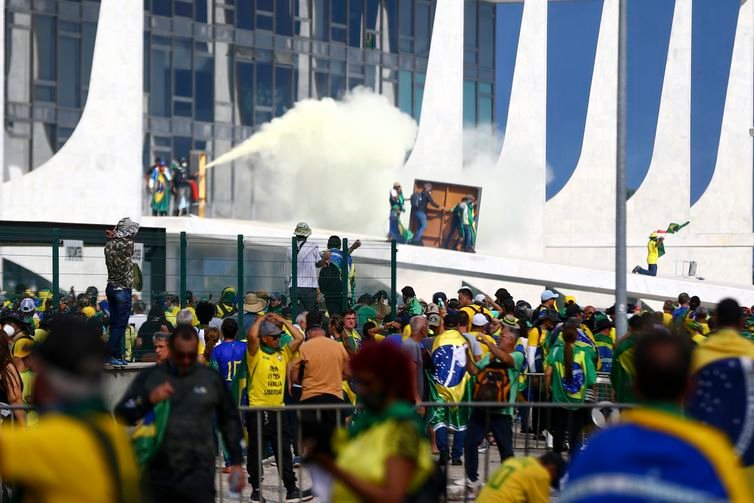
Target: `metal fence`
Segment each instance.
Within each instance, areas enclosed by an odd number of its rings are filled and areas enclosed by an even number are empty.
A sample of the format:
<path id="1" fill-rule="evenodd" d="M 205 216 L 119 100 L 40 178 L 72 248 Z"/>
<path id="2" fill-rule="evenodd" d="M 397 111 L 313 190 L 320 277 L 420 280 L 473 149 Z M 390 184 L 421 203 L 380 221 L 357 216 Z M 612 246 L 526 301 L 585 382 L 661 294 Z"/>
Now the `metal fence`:
<path id="1" fill-rule="evenodd" d="M 268 446 L 275 452 L 261 448 L 257 449 L 259 455 L 257 461 L 260 488 L 265 501 L 282 503 L 287 498 L 279 467 L 281 463 L 275 463 L 271 458 L 282 459 L 286 450 L 291 454 L 300 453 L 304 437 L 302 415 L 313 413 L 319 422 L 325 413 L 335 412 L 335 427 L 347 427 L 349 416 L 359 409 L 349 404 L 325 405 L 300 405 L 296 404 L 279 407 L 241 407 L 240 411 L 245 419 L 255 416 L 257 428 L 248 432 L 247 442 L 253 441 L 263 446 L 265 438 L 262 431 L 263 415 L 271 416 L 275 427 L 276 445 Z M 540 455 L 553 449 L 545 441 L 530 433 L 521 433 L 522 416 L 534 417 L 537 410 L 543 418 L 552 409 L 562 408 L 564 404 L 545 402 L 516 403 L 512 426 L 513 430 L 513 448 L 515 456 Z M 456 485 L 454 481 L 465 479 L 465 455 L 463 465 L 438 468 L 442 486 L 438 495 L 438 501 L 474 501 L 473 493 L 464 485 Z M 222 451 L 218 450 L 216 470 L 216 500 L 220 502 L 229 501 L 249 501 L 249 484 L 242 494 L 233 494 L 229 491 L 227 476 L 222 473 L 223 461 Z M 479 481 L 486 482 L 499 464 L 499 457 L 492 444 L 479 453 Z M 603 414 L 612 414 L 609 423 L 617 422 L 621 410 L 633 407 L 633 404 L 611 404 L 588 402 L 581 404 L 568 404 L 572 408 L 599 412 Z M 483 410 L 486 415 L 493 414 L 489 411 L 500 407 L 499 402 L 465 402 L 459 403 L 425 402 L 416 405 L 425 409 L 436 408 L 458 407 Z M 17 428 L 18 424 L 12 413 L 20 408 L 30 413 L 34 408 L 0 405 L 0 417 L 3 428 Z M 295 468 L 299 486 L 308 488 L 311 480 L 307 466 L 302 463 Z M 586 444 L 591 433 L 605 425 L 594 423 L 585 425 L 584 434 Z M 286 446 L 283 442 L 283 428 L 289 432 L 291 443 Z M 5 503 L 4 493 L 0 491 L 0 503 Z"/>

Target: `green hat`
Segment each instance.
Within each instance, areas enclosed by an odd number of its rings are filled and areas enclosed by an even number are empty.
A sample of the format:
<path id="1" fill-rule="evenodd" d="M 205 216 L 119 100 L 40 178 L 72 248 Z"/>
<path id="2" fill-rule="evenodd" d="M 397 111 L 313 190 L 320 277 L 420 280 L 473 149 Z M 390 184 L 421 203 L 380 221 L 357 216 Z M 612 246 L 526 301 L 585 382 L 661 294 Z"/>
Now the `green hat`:
<path id="1" fill-rule="evenodd" d="M 298 237 L 309 237 L 311 234 L 311 230 L 309 226 L 304 222 L 299 222 L 296 227 L 294 231 L 294 235 Z"/>
<path id="2" fill-rule="evenodd" d="M 501 322 L 502 326 L 507 327 L 511 329 L 517 329 L 519 328 L 518 321 L 513 315 L 505 315 L 501 320 Z"/>

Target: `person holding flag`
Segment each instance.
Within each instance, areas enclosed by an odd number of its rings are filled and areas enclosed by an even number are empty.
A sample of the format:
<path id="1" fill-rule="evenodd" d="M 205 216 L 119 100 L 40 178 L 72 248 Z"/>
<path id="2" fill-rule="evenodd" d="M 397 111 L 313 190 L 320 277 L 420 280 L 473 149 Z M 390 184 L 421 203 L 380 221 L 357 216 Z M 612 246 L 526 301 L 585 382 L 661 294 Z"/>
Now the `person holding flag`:
<path id="1" fill-rule="evenodd" d="M 649 241 L 647 245 L 648 254 L 647 255 L 647 270 L 638 265 L 633 268 L 632 273 L 641 275 L 656 276 L 658 268 L 657 265 L 658 259 L 665 254 L 664 243 L 664 238 L 658 234 L 675 234 L 691 223 L 687 221 L 682 224 L 670 223 L 666 230 L 657 230 L 649 235 Z"/>
<path id="2" fill-rule="evenodd" d="M 434 368 L 429 383 L 430 399 L 435 402 L 456 403 L 467 401 L 469 375 L 466 368 L 467 340 L 459 330 L 459 317 L 457 312 L 449 312 L 444 319 L 445 331 L 436 337 L 433 344 L 431 355 Z M 469 420 L 469 407 L 434 407 L 427 412 L 427 421 L 435 432 L 437 445 L 440 452 L 439 464 L 446 465 L 452 454 L 452 465 L 461 465 L 464 442 L 464 434 Z M 448 430 L 455 432 L 451 454 L 449 449 Z"/>

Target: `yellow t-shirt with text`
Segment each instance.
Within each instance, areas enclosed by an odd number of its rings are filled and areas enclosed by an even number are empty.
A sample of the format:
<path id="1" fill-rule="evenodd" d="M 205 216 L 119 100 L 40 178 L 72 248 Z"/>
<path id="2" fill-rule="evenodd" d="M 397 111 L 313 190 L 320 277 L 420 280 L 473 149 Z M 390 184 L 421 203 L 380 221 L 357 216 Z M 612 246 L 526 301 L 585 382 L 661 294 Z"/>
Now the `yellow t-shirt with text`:
<path id="1" fill-rule="evenodd" d="M 547 503 L 550 499 L 550 475 L 546 468 L 534 457 L 518 457 L 508 458 L 491 476 L 481 491 L 476 501 L 478 503 Z"/>
<path id="2" fill-rule="evenodd" d="M 250 406 L 283 406 L 286 374 L 288 364 L 295 356 L 287 346 L 269 355 L 260 348 L 253 357 L 247 352 L 246 357 L 249 374 L 247 386 L 248 397 Z"/>

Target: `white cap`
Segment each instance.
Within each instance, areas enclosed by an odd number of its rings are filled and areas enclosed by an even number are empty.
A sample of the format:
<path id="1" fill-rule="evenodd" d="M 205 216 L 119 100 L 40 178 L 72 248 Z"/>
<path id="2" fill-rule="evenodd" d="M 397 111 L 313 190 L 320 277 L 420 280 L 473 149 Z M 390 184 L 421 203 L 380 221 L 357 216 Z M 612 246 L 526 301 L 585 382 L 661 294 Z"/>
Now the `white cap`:
<path id="1" fill-rule="evenodd" d="M 474 298 L 474 301 L 478 303 L 484 303 L 486 299 L 486 295 L 482 293 L 478 293 Z"/>
<path id="2" fill-rule="evenodd" d="M 556 299 L 559 298 L 559 295 L 555 293 L 550 290 L 544 290 L 541 295 L 541 301 L 544 302 L 552 299 Z"/>
<path id="3" fill-rule="evenodd" d="M 489 322 L 488 318 L 483 314 L 479 313 L 478 313 L 473 316 L 472 321 L 472 325 L 477 327 L 486 326 Z"/>

